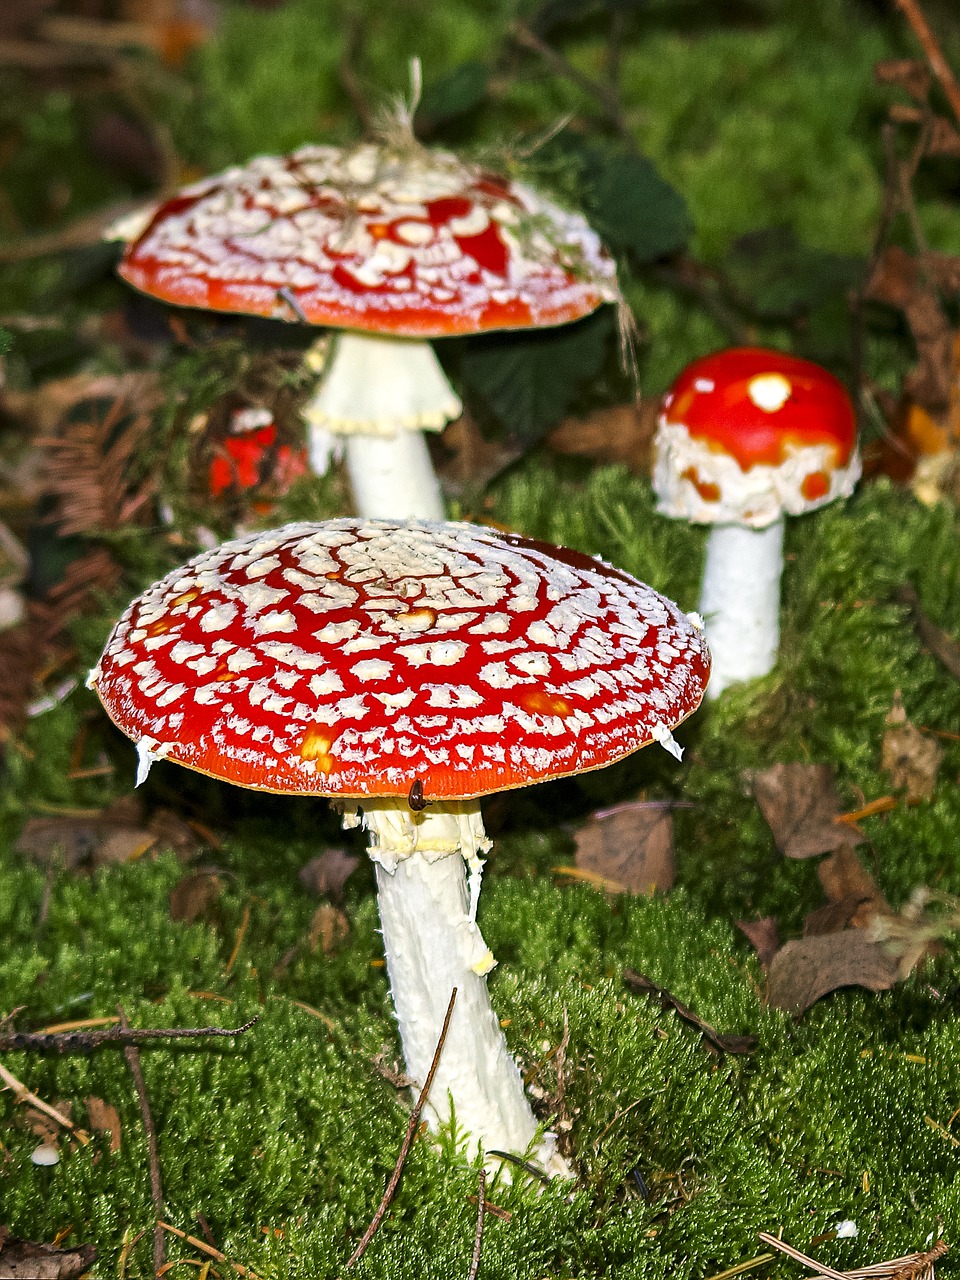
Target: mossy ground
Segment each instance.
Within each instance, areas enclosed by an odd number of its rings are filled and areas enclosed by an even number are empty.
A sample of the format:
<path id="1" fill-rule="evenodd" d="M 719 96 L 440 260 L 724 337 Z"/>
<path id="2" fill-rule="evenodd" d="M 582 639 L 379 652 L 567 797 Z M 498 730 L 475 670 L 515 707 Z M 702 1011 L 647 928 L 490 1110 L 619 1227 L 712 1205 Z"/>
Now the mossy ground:
<path id="1" fill-rule="evenodd" d="M 842 796 L 853 805 L 887 790 L 878 765 L 884 717 L 897 687 L 916 722 L 948 730 L 960 719 L 960 691 L 923 651 L 890 595 L 896 583 L 911 577 L 938 623 L 960 630 L 956 516 L 876 483 L 844 506 L 798 521 L 788 539 L 784 662 L 768 680 L 700 712 L 681 732 L 689 753 L 681 768 L 654 749 L 580 783 L 539 787 L 515 796 L 484 889 L 481 924 L 501 963 L 490 987 L 517 1057 L 548 1096 L 556 1090 L 555 1052 L 569 1018 L 566 1094 L 581 1185 L 491 1187 L 491 1198 L 514 1214 L 488 1228 L 483 1267 L 488 1276 L 710 1275 L 756 1253 L 755 1231 L 778 1227 L 803 1244 L 845 1218 L 857 1222 L 860 1238 L 822 1246 L 831 1264 L 847 1267 L 922 1246 L 941 1221 L 949 1239 L 960 1229 L 956 1142 L 949 1128 L 960 1101 L 958 986 L 950 956 L 887 995 L 838 992 L 797 1023 L 761 1004 L 762 974 L 732 919 L 772 911 L 790 933 L 819 898 L 812 865 L 782 862 L 743 782 L 743 771 L 781 759 L 835 762 Z M 147 786 L 179 794 L 226 827 L 224 849 L 211 854 L 228 885 L 212 920 L 188 926 L 170 921 L 166 897 L 184 871 L 171 854 L 85 876 L 57 875 L 43 928 L 36 925 L 45 876 L 4 849 L 2 857 L 0 1008 L 26 1005 L 30 1025 L 112 1014 L 119 1001 L 136 1025 L 237 1025 L 257 1013 L 262 1020 L 237 1043 L 143 1050 L 144 1071 L 159 1130 L 168 1220 L 193 1234 L 201 1213 L 228 1254 L 267 1276 L 334 1277 L 376 1206 L 406 1123 L 400 1098 L 371 1064 L 383 1044 L 396 1054 L 368 868 L 351 880 L 346 908 L 352 933 L 332 956 L 304 953 L 278 978 L 270 976 L 281 958 L 305 933 L 313 907 L 295 873 L 312 854 L 344 839 L 322 802 L 264 800 L 158 765 Z M 97 1274 L 111 1275 L 124 1238 L 152 1221 L 143 1136 L 123 1055 L 108 1049 L 64 1060 L 5 1054 L 4 1063 L 45 1099 L 102 1097 L 120 1109 L 124 1142 L 114 1156 L 99 1139 L 45 1170 L 29 1163 L 35 1140 L 4 1096 L 0 1201 L 13 1230 L 47 1240 L 66 1225 L 104 1250 Z M 647 484 L 613 469 L 565 479 L 532 460 L 501 489 L 493 515 L 529 531 L 601 552 L 688 603 L 693 601 L 702 539 L 653 516 Z M 571 857 L 568 821 L 640 789 L 695 802 L 677 813 L 680 887 L 666 900 L 615 899 L 555 883 L 549 869 Z M 472 1243 L 476 1174 L 427 1140 L 414 1148 L 390 1219 L 358 1268 L 358 1276 L 465 1275 Z M 936 799 L 869 820 L 867 860 L 895 904 L 920 882 L 959 891 L 960 747 L 949 742 Z M 77 722 L 93 696 L 78 690 L 63 707 L 37 719 L 12 766 L 20 784 L 7 793 L 9 832 L 22 810 L 104 799 L 104 784 L 62 782 Z M 717 1058 L 684 1023 L 629 994 L 621 982 L 624 965 L 646 972 L 721 1029 L 760 1035 L 751 1058 Z M 117 739 L 115 791 L 132 783 L 133 753 Z M 147 1274 L 147 1236 L 128 1259 L 128 1275 Z M 246 909 L 251 916 L 233 969 L 226 966 Z M 637 1167 L 653 1195 L 644 1203 L 629 1175 Z"/>
<path id="2" fill-rule="evenodd" d="M 556 1094 L 556 1051 L 569 1020 L 565 1093 L 579 1184 L 490 1186 L 489 1197 L 514 1216 L 486 1222 L 481 1277 L 709 1277 L 758 1253 L 757 1230 L 779 1230 L 801 1247 L 851 1218 L 860 1236 L 820 1244 L 817 1254 L 843 1270 L 923 1247 L 939 1230 L 960 1241 L 960 986 L 953 952 L 885 995 L 840 991 L 796 1021 L 763 1006 L 761 969 L 732 921 L 773 912 L 788 936 L 820 900 L 814 865 L 781 860 L 745 783 L 745 771 L 783 760 L 829 761 L 849 808 L 890 790 L 879 766 L 884 719 L 897 689 L 913 722 L 946 734 L 960 732 L 960 688 L 922 647 L 892 592 L 909 579 L 935 622 L 960 635 L 960 527 L 953 507 L 925 508 L 885 482 L 871 482 L 850 501 L 791 524 L 784 582 L 782 659 L 773 675 L 699 712 L 679 733 L 688 753 L 681 767 L 655 748 L 587 779 L 513 793 L 504 811 L 480 906 L 483 930 L 500 961 L 490 987 L 516 1057 L 547 1097 Z M 8 748 L 0 800 L 0 1012 L 24 1005 L 20 1026 L 113 1015 L 118 1001 L 136 1026 L 235 1025 L 260 1014 L 258 1025 L 236 1042 L 143 1049 L 143 1068 L 159 1135 L 167 1221 L 195 1235 L 202 1214 L 227 1256 L 277 1280 L 336 1277 L 378 1203 L 407 1122 L 402 1099 L 372 1065 L 382 1047 L 397 1055 L 367 864 L 347 884 L 348 936 L 331 956 L 303 951 L 276 977 L 275 966 L 304 935 L 314 908 L 295 873 L 315 853 L 347 841 L 324 803 L 256 797 L 158 764 L 146 786 L 148 803 L 175 802 L 222 833 L 223 848 L 206 852 L 226 885 L 211 918 L 190 926 L 170 921 L 167 895 L 185 871 L 169 851 L 91 875 L 56 874 L 43 927 L 38 926 L 45 874 L 12 851 L 25 816 L 100 805 L 132 788 L 134 753 L 101 719 L 88 723 L 88 751 L 115 762 L 113 777 L 69 781 L 71 747 L 96 701 L 79 688 Z M 652 3 L 625 58 L 624 103 L 640 143 L 692 205 L 700 253 L 716 258 L 740 232 L 782 222 L 818 248 L 865 254 L 881 191 L 872 59 L 911 51 L 863 6 L 825 3 L 746 6 L 739 25 L 701 17 L 695 28 Z M 180 90 L 158 89 L 183 156 L 201 169 L 317 137 L 352 136 L 335 79 L 342 5 L 293 0 L 273 12 L 229 8 L 217 39 L 198 53 Z M 111 1048 L 64 1059 L 5 1053 L 3 1063 L 44 1099 L 101 1097 L 119 1109 L 124 1137 L 116 1155 L 100 1137 L 45 1170 L 29 1162 L 35 1140 L 8 1092 L 0 1095 L 0 1219 L 19 1235 L 98 1244 L 97 1277 L 116 1275 L 124 1242 L 144 1233 L 125 1259 L 126 1276 L 150 1274 L 152 1209 L 139 1107 L 122 1054 Z M 704 535 L 655 516 L 648 483 L 625 472 L 559 461 L 534 455 L 497 483 L 490 506 L 459 512 L 596 552 L 694 607 Z M 390 1216 L 356 1271 L 357 1277 L 466 1277 L 473 1240 L 477 1172 L 457 1160 L 454 1140 L 415 1145 Z M 557 882 L 550 868 L 572 859 L 571 827 L 595 807 L 643 793 L 693 802 L 676 810 L 679 886 L 666 900 L 612 898 Z M 866 821 L 865 860 L 895 906 L 919 883 L 960 893 L 960 741 L 948 737 L 935 798 Z M 436 71 L 488 54 L 513 11 L 510 6 L 405 4 L 373 22 L 366 56 L 387 89 L 403 87 L 406 56 L 418 51 Z M 660 389 L 685 361 L 724 340 L 711 319 L 648 282 L 633 297 L 647 331 L 643 389 Z M 758 1051 L 744 1059 L 713 1056 L 690 1027 L 624 989 L 623 967 L 642 970 L 723 1031 L 757 1033 Z M 489 142 L 583 104 L 570 89 L 531 80 L 515 87 L 483 124 Z M 186 448 L 177 428 L 234 357 L 207 368 L 203 351 L 170 361 L 180 400 L 162 439 L 172 474 Z M 183 558 L 157 529 L 123 548 L 130 583 L 143 585 Z M 30 115 L 40 154 L 72 151 L 75 119 L 55 94 Z M 53 306 L 76 262 L 12 274 L 17 306 Z M 957 249 L 956 207 L 931 197 L 920 208 L 935 247 Z M 334 486 L 291 494 L 276 520 L 334 512 L 342 495 Z M 78 669 L 93 662 L 123 599 L 77 628 Z M 867 352 L 875 376 L 893 387 L 906 358 L 879 338 Z M 587 27 L 569 53 L 588 72 L 600 66 L 603 42 Z M 64 367 L 71 353 L 54 346 L 31 365 L 36 380 Z M 103 198 L 86 177 L 73 188 L 79 206 Z M 188 533 L 198 517 L 185 500 L 174 513 Z M 110 347 L 89 358 L 89 368 L 113 368 Z M 171 1256 L 203 1261 L 198 1251 L 171 1241 Z M 774 1263 L 755 1274 L 796 1275 L 794 1264 Z M 233 966 L 227 966 L 247 909 L 250 919 Z M 640 1198 L 634 1168 L 652 1192 Z M 24 171 L 27 192 L 43 175 Z"/>

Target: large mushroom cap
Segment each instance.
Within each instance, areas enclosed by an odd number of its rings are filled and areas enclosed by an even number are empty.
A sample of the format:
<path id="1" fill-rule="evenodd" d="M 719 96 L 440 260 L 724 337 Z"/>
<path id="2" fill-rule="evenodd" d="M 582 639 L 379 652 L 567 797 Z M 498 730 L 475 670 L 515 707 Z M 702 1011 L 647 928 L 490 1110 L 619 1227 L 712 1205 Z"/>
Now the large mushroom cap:
<path id="1" fill-rule="evenodd" d="M 838 379 L 815 363 L 777 351 L 750 347 L 720 351 L 694 361 L 683 370 L 664 399 L 655 442 L 654 483 L 662 513 L 703 522 L 727 522 L 764 528 L 783 513 L 799 514 L 851 493 L 861 471 L 856 446 L 856 417 L 849 395 Z"/>
<path id="2" fill-rule="evenodd" d="M 400 150 L 367 142 L 350 150 L 311 144 L 283 157 L 261 157 L 187 189 L 159 206 L 126 248 L 118 271 L 129 283 L 167 303 L 291 319 L 291 303 L 311 323 L 410 337 L 437 337 L 485 330 L 559 324 L 582 317 L 617 296 L 614 263 L 582 217 L 559 209 L 526 186 L 495 177 L 444 152 L 429 151 L 414 144 Z"/>
<path id="3" fill-rule="evenodd" d="M 698 707 L 709 675 L 709 655 L 701 633 L 675 605 L 632 577 L 585 555 L 465 523 L 340 520 L 295 524 L 223 544 L 170 574 L 131 604 L 115 628 L 91 680 L 113 721 L 138 744 L 143 762 L 162 757 L 249 788 L 333 796 L 406 796 L 417 780 L 427 800 L 466 798 L 606 765 L 659 738 Z"/>

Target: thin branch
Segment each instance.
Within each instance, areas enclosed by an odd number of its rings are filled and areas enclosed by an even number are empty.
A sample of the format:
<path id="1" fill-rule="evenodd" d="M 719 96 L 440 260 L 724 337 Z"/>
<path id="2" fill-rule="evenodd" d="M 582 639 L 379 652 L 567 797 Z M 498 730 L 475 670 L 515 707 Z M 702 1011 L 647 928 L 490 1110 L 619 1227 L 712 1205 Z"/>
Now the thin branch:
<path id="1" fill-rule="evenodd" d="M 943 90 L 956 120 L 960 125 L 960 87 L 921 8 L 918 0 L 894 0 L 897 6 L 905 16 L 922 47 L 928 62 Z"/>
<path id="2" fill-rule="evenodd" d="M 571 81 L 598 104 L 606 121 L 631 144 L 635 145 L 626 125 L 617 95 L 610 86 L 587 75 L 522 22 L 518 21 L 511 26 L 509 34 L 517 45 L 536 54 L 556 73 Z"/>
<path id="3" fill-rule="evenodd" d="M 485 1188 L 486 1184 L 486 1172 L 481 1167 L 478 1180 L 478 1209 L 472 1258 L 470 1270 L 468 1276 L 468 1280 L 476 1280 L 479 1271 L 486 1206 Z"/>
<path id="4" fill-rule="evenodd" d="M 380 1204 L 362 1238 L 345 1265 L 351 1269 L 364 1253 L 384 1218 L 398 1186 L 406 1159 L 419 1127 L 420 1116 L 429 1094 L 439 1063 L 457 996 L 457 988 L 453 987 L 432 1062 L 425 1081 L 413 1109 L 394 1169 Z"/>
<path id="5" fill-rule="evenodd" d="M 339 83 L 349 99 L 362 127 L 364 135 L 373 136 L 375 125 L 374 113 L 371 107 L 368 93 L 364 90 L 356 70 L 356 65 L 362 53 L 364 38 L 364 29 L 359 13 L 355 11 L 347 14 L 344 23 L 345 33 L 344 48 L 337 69 Z"/>
<path id="6" fill-rule="evenodd" d="M 236 1037 L 246 1032 L 259 1021 L 260 1014 L 234 1030 L 212 1027 L 179 1029 L 140 1029 L 119 1024 L 100 1031 L 59 1033 L 0 1033 L 0 1051 L 26 1051 L 66 1053 L 71 1052 L 88 1052 L 105 1044 L 137 1045 L 160 1039 L 192 1039 L 204 1037 Z"/>
<path id="7" fill-rule="evenodd" d="M 896 589 L 894 596 L 895 600 L 909 609 L 915 627 L 922 643 L 950 674 L 960 681 L 960 645 L 944 630 L 931 620 L 923 609 L 916 589 L 909 583 L 904 583 Z"/>
<path id="8" fill-rule="evenodd" d="M 83 1145 L 89 1144 L 90 1136 L 75 1125 L 73 1121 L 37 1096 L 31 1091 L 15 1076 L 0 1063 L 0 1080 L 5 1088 L 12 1092 L 17 1103 L 25 1104 L 39 1111 L 64 1128 Z"/>
<path id="9" fill-rule="evenodd" d="M 158 1218 L 154 1228 L 154 1246 L 153 1250 L 154 1274 L 158 1273 L 166 1260 L 165 1240 L 158 1221 L 163 1209 L 163 1192 L 157 1145 L 156 1133 L 141 1067 L 139 1050 L 135 1044 L 127 1044 L 124 1048 L 124 1056 L 134 1082 L 147 1141 L 149 1174 L 152 1198 Z M 123 1007 L 117 1004 L 121 1028 L 129 1027 Z"/>

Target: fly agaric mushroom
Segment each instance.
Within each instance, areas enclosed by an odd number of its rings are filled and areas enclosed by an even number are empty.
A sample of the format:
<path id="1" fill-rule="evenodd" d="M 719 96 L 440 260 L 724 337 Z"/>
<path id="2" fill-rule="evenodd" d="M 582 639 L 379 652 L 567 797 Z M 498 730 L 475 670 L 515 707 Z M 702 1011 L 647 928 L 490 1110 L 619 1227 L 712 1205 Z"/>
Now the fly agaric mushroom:
<path id="1" fill-rule="evenodd" d="M 614 262 L 582 217 L 557 207 L 527 186 L 496 177 L 443 151 L 426 150 L 410 134 L 393 143 L 365 143 L 348 150 L 311 144 L 283 157 L 264 156 L 188 188 L 135 221 L 114 227 L 113 236 L 129 240 L 118 268 L 121 277 L 147 294 L 180 305 L 295 320 L 341 329 L 315 399 L 306 409 L 314 468 L 322 473 L 329 461 L 329 433 L 344 436 L 347 467 L 357 512 L 367 516 L 443 518 L 443 503 L 422 430 L 438 431 L 462 409 L 427 339 L 505 329 L 561 325 L 618 298 Z"/>
<path id="2" fill-rule="evenodd" d="M 775 663 L 779 636 L 778 610 L 785 514 L 798 515 L 851 494 L 861 471 L 853 407 L 845 388 L 833 375 L 811 361 L 760 348 L 738 348 L 714 353 L 695 361 L 682 372 L 664 399 L 654 443 L 653 484 L 661 514 L 713 525 L 708 543 L 700 606 L 714 660 L 708 696 L 716 698 L 729 684 L 767 674 Z"/>
<path id="3" fill-rule="evenodd" d="M 141 782 L 153 760 L 165 758 L 221 779 L 264 791 L 334 797 L 355 826 L 359 805 L 374 859 L 387 966 L 408 1073 L 418 1083 L 426 1078 L 452 987 L 459 994 L 427 1110 L 434 1127 L 454 1114 L 473 1149 L 525 1151 L 538 1128 L 487 993 L 486 975 L 495 963 L 475 923 L 482 855 L 491 848 L 481 821 L 479 796 L 602 767 L 655 740 L 679 755 L 670 730 L 697 707 L 708 677 L 709 657 L 703 636 L 678 608 L 646 585 L 586 555 L 467 524 L 345 520 L 296 524 L 226 543 L 171 573 L 127 608 L 89 680 L 115 724 L 138 744 Z M 550 1167 L 550 1142 L 539 1153 Z"/>

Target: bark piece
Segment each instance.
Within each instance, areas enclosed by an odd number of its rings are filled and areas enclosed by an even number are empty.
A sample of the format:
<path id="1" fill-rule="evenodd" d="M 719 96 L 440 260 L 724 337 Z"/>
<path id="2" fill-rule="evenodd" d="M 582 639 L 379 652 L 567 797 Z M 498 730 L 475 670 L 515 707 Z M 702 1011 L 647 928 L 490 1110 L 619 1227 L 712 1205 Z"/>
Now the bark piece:
<path id="1" fill-rule="evenodd" d="M 97 1252 L 93 1245 L 81 1245 L 71 1249 L 60 1249 L 48 1244 L 42 1244 L 9 1235 L 6 1228 L 0 1227 L 0 1280 L 73 1280 L 88 1270 L 96 1259 Z"/>

